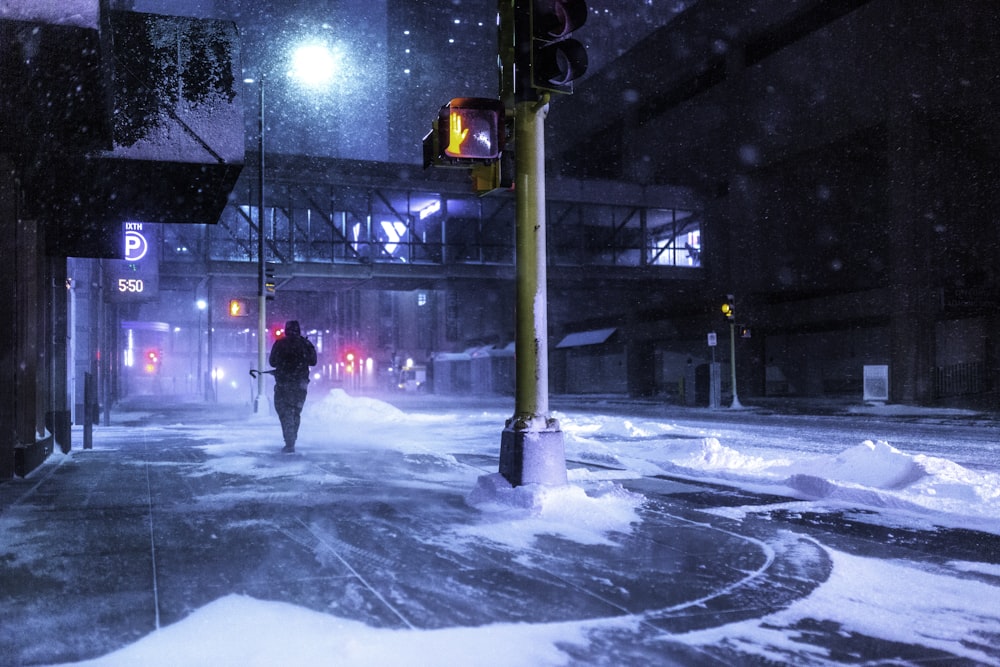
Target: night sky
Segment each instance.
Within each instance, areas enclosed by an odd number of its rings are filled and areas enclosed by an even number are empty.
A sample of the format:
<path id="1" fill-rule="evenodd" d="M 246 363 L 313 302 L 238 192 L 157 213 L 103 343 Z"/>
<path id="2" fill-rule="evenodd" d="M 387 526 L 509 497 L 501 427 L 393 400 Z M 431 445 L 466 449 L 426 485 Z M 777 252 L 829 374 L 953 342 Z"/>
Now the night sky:
<path id="1" fill-rule="evenodd" d="M 244 73 L 255 82 L 246 86 L 248 150 L 255 150 L 259 92 L 256 87 L 262 71 L 266 81 L 265 92 L 267 151 L 366 160 L 415 163 L 421 160 L 421 142 L 438 108 L 454 97 L 497 96 L 496 3 L 492 0 L 302 0 L 278 3 L 247 0 L 124 0 L 115 6 L 146 12 L 226 19 L 236 22 L 242 37 Z M 587 46 L 591 74 L 691 4 L 680 0 L 591 0 L 587 24 L 574 35 Z M 295 49 L 304 43 L 328 48 L 338 66 L 336 75 L 324 86 L 304 87 L 288 76 Z"/>

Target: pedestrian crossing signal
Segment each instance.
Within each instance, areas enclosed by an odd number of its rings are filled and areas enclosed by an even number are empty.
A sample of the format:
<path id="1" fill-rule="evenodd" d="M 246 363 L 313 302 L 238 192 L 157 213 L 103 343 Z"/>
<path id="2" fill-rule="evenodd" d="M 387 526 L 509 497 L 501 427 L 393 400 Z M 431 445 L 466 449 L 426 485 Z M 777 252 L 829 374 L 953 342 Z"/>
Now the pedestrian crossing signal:
<path id="1" fill-rule="evenodd" d="M 505 110 L 500 100 L 489 98 L 456 98 L 440 108 L 437 120 L 432 126 L 432 130 L 424 139 L 424 166 L 465 166 L 497 160 L 503 151 L 505 140 Z"/>
<path id="2" fill-rule="evenodd" d="M 243 299 L 231 299 L 229 302 L 229 315 L 232 317 L 244 317 L 248 315 L 246 303 Z"/>

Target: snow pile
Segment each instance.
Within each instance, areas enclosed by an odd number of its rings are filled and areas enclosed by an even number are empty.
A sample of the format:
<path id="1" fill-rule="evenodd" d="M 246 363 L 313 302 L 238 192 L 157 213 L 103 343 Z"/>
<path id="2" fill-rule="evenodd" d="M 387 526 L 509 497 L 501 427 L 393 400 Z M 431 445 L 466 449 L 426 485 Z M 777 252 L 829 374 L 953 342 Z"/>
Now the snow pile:
<path id="1" fill-rule="evenodd" d="M 352 396 L 342 389 L 336 388 L 321 396 L 308 399 L 302 414 L 302 428 L 321 433 L 328 440 L 332 437 L 351 437 L 375 432 L 407 434 L 407 440 L 425 444 L 435 442 L 436 434 L 432 429 L 437 426 L 445 428 L 449 441 L 462 438 L 465 434 L 464 429 L 477 425 L 473 420 L 459 425 L 457 414 L 436 414 L 405 412 L 384 401 L 364 396 Z M 502 422 L 501 418 L 489 414 L 485 421 L 499 432 Z"/>
<path id="2" fill-rule="evenodd" d="M 884 441 L 866 441 L 835 456 L 824 456 L 789 467 L 791 474 L 786 481 L 787 486 L 809 497 L 864 504 L 876 507 L 898 507 L 904 509 L 928 510 L 962 516 L 1000 519 L 1000 474 L 973 471 L 941 458 L 924 455 L 912 455 L 902 452 Z"/>
<path id="3" fill-rule="evenodd" d="M 362 396 L 352 397 L 342 389 L 331 389 L 319 402 L 308 403 L 303 412 L 303 420 L 319 420 L 329 424 L 367 424 L 371 425 L 389 422 L 393 423 L 403 421 L 407 415 L 401 410 L 383 401 Z"/>
<path id="4" fill-rule="evenodd" d="M 873 442 L 869 440 L 834 457 L 826 457 L 791 467 L 801 471 L 794 474 L 791 486 L 804 490 L 809 490 L 810 480 L 843 482 L 850 485 L 871 487 L 879 489 L 902 489 L 928 474 L 911 456 L 904 454 L 884 441 Z M 817 488 L 819 492 L 815 495 L 824 495 L 822 482 Z"/>
<path id="5" fill-rule="evenodd" d="M 705 470 L 738 470 L 746 472 L 762 471 L 786 464 L 786 459 L 770 460 L 755 456 L 746 455 L 728 447 L 723 446 L 717 438 L 706 438 L 697 446 L 690 449 L 684 458 L 675 459 L 671 462 L 678 467 Z"/>
<path id="6" fill-rule="evenodd" d="M 627 491 L 618 485 L 608 482 L 592 485 L 588 491 L 574 484 L 552 487 L 531 484 L 514 487 L 499 473 L 479 476 L 476 486 L 467 497 L 467 503 L 480 510 L 487 520 L 482 523 L 459 527 L 455 532 L 460 535 L 481 537 L 517 549 L 529 548 L 539 534 L 555 535 L 581 544 L 615 544 L 608 534 L 630 532 L 633 525 L 640 522 L 638 511 L 644 500 L 642 496 Z"/>
<path id="7" fill-rule="evenodd" d="M 677 426 L 661 422 L 641 421 L 602 416 L 578 415 L 569 416 L 555 411 L 552 415 L 558 419 L 562 431 L 582 439 L 589 437 L 605 440 L 622 438 L 637 439 L 655 438 L 680 432 Z"/>
<path id="8" fill-rule="evenodd" d="M 423 631 L 377 628 L 281 602 L 263 601 L 240 595 L 228 595 L 201 608 L 182 621 L 157 631 L 132 645 L 95 660 L 77 663 L 81 667 L 150 667 L 182 665 L 186 667 L 248 667 L 286 665 L 298 667 L 359 666 L 425 664 L 471 667 L 496 665 L 496 654 L 483 647 L 503 645 L 503 665 L 510 667 L 530 667 L 565 664 L 565 655 L 557 645 L 585 643 L 582 624 L 576 623 L 530 624 L 497 624 L 470 628 L 462 627 Z"/>
<path id="9" fill-rule="evenodd" d="M 972 518 L 982 520 L 981 529 L 1000 533 L 1000 474 L 969 469 L 943 458 L 903 452 L 884 440 L 868 440 L 837 453 L 793 456 L 765 449 L 762 455 L 749 454 L 728 446 L 718 437 L 699 437 L 702 433 L 689 433 L 673 425 L 652 423 L 638 424 L 616 417 L 585 416 L 578 419 L 562 416 L 560 422 L 567 435 L 569 456 L 597 464 L 626 468 L 636 475 L 668 474 L 699 479 L 721 480 L 754 490 L 769 488 L 773 492 L 811 500 L 880 508 L 887 507 L 942 515 L 936 519 L 945 524 Z"/>

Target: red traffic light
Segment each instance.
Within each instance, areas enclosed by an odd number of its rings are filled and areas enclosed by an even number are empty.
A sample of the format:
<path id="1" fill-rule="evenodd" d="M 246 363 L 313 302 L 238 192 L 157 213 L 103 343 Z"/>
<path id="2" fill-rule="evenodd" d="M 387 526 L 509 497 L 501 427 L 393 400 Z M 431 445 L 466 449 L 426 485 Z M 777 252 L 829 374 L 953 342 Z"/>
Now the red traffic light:
<path id="1" fill-rule="evenodd" d="M 145 366 L 144 368 L 146 372 L 152 374 L 157 372 L 161 358 L 159 350 L 153 349 L 148 349 L 145 354 Z"/>
<path id="2" fill-rule="evenodd" d="M 353 348 L 348 348 L 343 353 L 343 364 L 345 372 L 349 374 L 352 374 L 359 370 L 362 362 L 362 356 Z"/>

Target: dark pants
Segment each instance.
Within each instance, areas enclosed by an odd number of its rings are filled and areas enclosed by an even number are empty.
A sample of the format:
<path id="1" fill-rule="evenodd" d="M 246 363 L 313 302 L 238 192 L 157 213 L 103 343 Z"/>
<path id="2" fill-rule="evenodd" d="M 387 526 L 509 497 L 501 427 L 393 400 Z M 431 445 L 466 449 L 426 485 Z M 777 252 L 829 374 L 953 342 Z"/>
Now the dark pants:
<path id="1" fill-rule="evenodd" d="M 274 406 L 280 422 L 285 445 L 290 447 L 294 447 L 299 429 L 301 412 L 307 395 L 307 383 L 279 383 L 275 385 L 274 394 Z"/>

